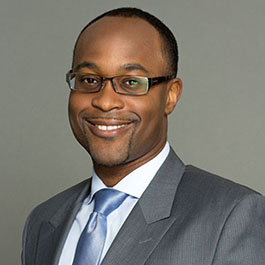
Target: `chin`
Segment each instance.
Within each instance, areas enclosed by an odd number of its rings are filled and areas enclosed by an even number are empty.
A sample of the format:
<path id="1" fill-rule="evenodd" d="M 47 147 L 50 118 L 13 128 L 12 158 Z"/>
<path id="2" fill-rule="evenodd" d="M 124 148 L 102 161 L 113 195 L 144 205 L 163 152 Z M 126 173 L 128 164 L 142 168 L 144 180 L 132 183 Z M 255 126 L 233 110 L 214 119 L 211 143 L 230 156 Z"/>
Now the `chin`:
<path id="1" fill-rule="evenodd" d="M 126 145 L 118 146 L 111 146 L 111 145 L 101 148 L 95 147 L 91 144 L 88 148 L 84 148 L 88 151 L 93 161 L 93 162 L 100 166 L 109 167 L 114 167 L 126 164 L 129 158 L 129 156 L 130 144 L 124 144 Z"/>
<path id="2" fill-rule="evenodd" d="M 116 167 L 125 164 L 128 160 L 128 155 L 126 154 L 123 155 L 119 154 L 105 154 L 107 153 L 102 154 L 94 153 L 90 151 L 90 155 L 94 163 L 95 163 L 99 166 L 108 167 Z"/>

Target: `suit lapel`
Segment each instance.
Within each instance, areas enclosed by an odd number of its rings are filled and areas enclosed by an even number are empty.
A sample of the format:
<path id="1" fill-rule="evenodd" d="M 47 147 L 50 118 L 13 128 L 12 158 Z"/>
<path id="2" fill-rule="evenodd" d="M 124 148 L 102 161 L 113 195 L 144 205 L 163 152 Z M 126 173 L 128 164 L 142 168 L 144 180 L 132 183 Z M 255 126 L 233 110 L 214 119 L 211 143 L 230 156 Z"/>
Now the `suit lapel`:
<path id="1" fill-rule="evenodd" d="M 64 202 L 63 205 L 58 206 L 58 209 L 55 214 L 49 221 L 43 222 L 40 228 L 39 235 L 38 244 L 36 253 L 37 253 L 35 265 L 39 265 L 46 264 L 53 265 L 57 265 L 67 236 L 70 229 L 73 221 L 85 198 L 88 195 L 90 187 L 90 181 L 85 183 L 82 189 L 77 193 L 75 193 Z"/>
<path id="2" fill-rule="evenodd" d="M 109 250 L 103 260 L 102 265 L 143 265 L 154 249 L 174 222 L 181 222 L 181 216 L 171 216 L 172 207 L 178 186 L 184 171 L 184 165 L 176 155 L 173 150 L 171 150 L 168 157 L 132 211 L 114 240 Z"/>
<path id="3" fill-rule="evenodd" d="M 173 150 L 171 150 L 168 157 L 132 211 L 119 232 L 102 262 L 102 265 L 143 265 L 154 249 L 174 222 L 181 222 L 181 216 L 171 216 L 171 211 L 176 192 L 178 186 L 184 171 L 184 166 L 180 159 L 176 156 Z M 81 206 L 84 199 L 87 195 L 90 187 L 90 182 L 83 186 L 82 190 L 74 194 L 66 201 L 62 205 L 58 205 L 58 209 L 53 217 L 46 222 L 42 223 L 39 234 L 39 238 L 37 248 L 36 265 L 48 264 L 51 265 L 58 265 L 59 260 L 63 246 L 74 219 Z"/>

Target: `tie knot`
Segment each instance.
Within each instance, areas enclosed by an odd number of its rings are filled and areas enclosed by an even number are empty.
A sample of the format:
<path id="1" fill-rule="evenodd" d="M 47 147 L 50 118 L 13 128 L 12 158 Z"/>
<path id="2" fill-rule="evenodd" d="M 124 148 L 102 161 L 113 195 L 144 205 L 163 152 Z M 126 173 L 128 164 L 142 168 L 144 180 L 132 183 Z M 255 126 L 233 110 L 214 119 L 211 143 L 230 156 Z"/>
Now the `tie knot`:
<path id="1" fill-rule="evenodd" d="M 94 198 L 95 201 L 94 212 L 97 212 L 107 216 L 113 211 L 118 208 L 128 195 L 124 193 L 114 189 L 102 189 L 95 193 Z"/>

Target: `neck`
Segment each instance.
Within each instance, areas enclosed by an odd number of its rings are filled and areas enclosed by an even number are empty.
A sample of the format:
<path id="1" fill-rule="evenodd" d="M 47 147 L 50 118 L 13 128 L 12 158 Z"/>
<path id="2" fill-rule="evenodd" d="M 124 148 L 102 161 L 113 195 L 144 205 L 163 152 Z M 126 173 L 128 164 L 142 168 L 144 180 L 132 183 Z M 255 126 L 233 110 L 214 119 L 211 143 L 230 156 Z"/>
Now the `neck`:
<path id="1" fill-rule="evenodd" d="M 135 160 L 119 165 L 111 167 L 106 166 L 97 164 L 95 161 L 93 161 L 94 169 L 96 173 L 106 186 L 111 187 L 115 186 L 116 184 L 133 171 L 139 167 L 143 165 L 152 159 L 157 155 L 160 153 L 164 146 L 163 144 L 157 151 L 152 154 L 147 154 Z"/>

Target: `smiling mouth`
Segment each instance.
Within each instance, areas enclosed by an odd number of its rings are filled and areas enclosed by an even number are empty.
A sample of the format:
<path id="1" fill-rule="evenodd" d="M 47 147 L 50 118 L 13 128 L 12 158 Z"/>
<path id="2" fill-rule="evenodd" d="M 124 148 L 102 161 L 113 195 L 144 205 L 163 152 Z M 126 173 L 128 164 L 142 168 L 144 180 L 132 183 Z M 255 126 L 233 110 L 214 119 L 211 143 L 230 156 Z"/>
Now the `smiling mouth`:
<path id="1" fill-rule="evenodd" d="M 99 130 L 106 131 L 110 131 L 119 129 L 129 124 L 114 125 L 104 125 L 94 124 L 94 126 L 96 126 Z"/>
<path id="2" fill-rule="evenodd" d="M 134 123 L 135 122 L 131 120 L 105 119 L 85 119 L 87 125 L 91 132 L 96 136 L 106 138 L 104 137 L 110 138 L 122 135 L 132 127 Z"/>

